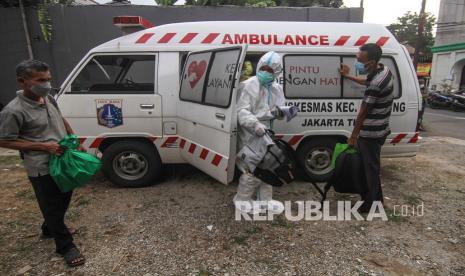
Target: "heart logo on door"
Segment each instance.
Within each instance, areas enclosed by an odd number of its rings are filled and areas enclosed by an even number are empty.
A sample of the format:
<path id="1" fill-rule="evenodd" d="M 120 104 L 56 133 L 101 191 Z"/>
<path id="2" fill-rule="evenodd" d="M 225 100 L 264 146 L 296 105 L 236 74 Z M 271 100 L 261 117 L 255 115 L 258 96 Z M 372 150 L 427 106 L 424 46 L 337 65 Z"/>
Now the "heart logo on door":
<path id="1" fill-rule="evenodd" d="M 194 88 L 199 81 L 202 77 L 206 70 L 207 64 L 207 62 L 203 60 L 198 63 L 196 62 L 198 61 L 194 61 L 189 65 L 188 70 L 188 78 L 191 88 Z"/>

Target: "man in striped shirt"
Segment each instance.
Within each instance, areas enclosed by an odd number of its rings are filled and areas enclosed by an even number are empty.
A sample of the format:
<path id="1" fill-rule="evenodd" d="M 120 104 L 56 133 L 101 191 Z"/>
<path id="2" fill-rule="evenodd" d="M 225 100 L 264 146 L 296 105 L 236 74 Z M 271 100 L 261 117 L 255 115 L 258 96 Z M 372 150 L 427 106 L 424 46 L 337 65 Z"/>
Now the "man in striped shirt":
<path id="1" fill-rule="evenodd" d="M 366 85 L 364 96 L 351 136 L 347 143 L 352 146 L 357 146 L 361 155 L 365 171 L 367 187 L 367 192 L 362 195 L 363 204 L 360 211 L 365 212 L 369 211 L 374 201 L 379 201 L 383 202 L 383 198 L 380 179 L 380 157 L 381 147 L 390 133 L 389 122 L 393 101 L 393 85 L 394 81 L 393 76 L 389 68 L 378 62 L 382 55 L 382 49 L 376 44 L 370 43 L 362 46 L 359 50 L 355 67 L 360 74 L 367 74 L 366 79 L 355 77 L 349 75 L 349 66 L 342 64 L 340 72 L 343 77 L 361 84 Z"/>

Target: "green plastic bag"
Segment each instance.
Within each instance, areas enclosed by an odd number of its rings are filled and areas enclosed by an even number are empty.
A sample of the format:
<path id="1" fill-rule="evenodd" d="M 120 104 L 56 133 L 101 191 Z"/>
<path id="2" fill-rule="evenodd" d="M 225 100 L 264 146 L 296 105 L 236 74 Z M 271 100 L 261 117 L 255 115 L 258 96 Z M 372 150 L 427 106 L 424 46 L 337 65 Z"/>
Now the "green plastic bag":
<path id="1" fill-rule="evenodd" d="M 332 157 L 331 164 L 334 169 L 337 157 L 343 152 L 346 151 L 349 153 L 355 153 L 358 151 L 354 148 L 350 148 L 348 144 L 337 143 L 335 146 Z"/>
<path id="2" fill-rule="evenodd" d="M 92 176 L 96 174 L 101 167 L 101 161 L 96 157 L 87 153 L 78 151 L 77 149 L 79 145 L 79 140 L 77 136 L 73 134 L 71 134 L 62 139 L 59 143 L 65 150 L 61 156 L 51 155 L 49 166 L 50 174 L 62 193 L 70 191 L 78 187 L 82 186 L 89 181 Z"/>

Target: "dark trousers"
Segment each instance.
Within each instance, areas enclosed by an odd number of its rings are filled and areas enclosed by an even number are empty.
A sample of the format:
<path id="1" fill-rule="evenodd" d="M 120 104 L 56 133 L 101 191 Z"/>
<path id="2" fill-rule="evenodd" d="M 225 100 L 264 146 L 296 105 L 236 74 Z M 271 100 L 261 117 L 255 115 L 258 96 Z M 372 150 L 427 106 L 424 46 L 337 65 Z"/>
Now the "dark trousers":
<path id="1" fill-rule="evenodd" d="M 381 147 L 384 143 L 387 137 L 379 138 L 368 138 L 358 137 L 358 148 L 361 155 L 362 160 L 364 169 L 367 188 L 367 192 L 362 195 L 362 199 L 365 203 L 363 204 L 367 207 L 370 207 L 374 201 L 379 201 L 383 202 L 383 197 L 381 185 L 380 174 L 380 159 Z"/>
<path id="2" fill-rule="evenodd" d="M 29 177 L 33 187 L 38 203 L 44 219 L 44 222 L 42 226 L 42 230 L 45 235 L 50 235 L 54 238 L 56 246 L 56 252 L 60 254 L 66 253 L 71 248 L 76 246 L 73 243 L 73 238 L 65 224 L 64 221 L 65 214 L 69 206 L 72 195 L 72 192 L 62 193 L 59 189 L 50 175 L 43 175 L 45 176 Z"/>

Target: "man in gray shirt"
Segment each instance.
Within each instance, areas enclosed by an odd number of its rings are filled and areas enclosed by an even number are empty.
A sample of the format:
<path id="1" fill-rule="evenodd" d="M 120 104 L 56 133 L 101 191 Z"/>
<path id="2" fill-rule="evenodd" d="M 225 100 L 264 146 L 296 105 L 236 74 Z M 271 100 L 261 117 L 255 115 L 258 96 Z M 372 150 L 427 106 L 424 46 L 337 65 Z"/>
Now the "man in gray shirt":
<path id="1" fill-rule="evenodd" d="M 50 83 L 51 77 L 48 64 L 35 60 L 28 60 L 20 63 L 16 68 L 16 74 L 18 82 L 22 90 L 17 92 L 17 97 L 10 102 L 0 113 L 0 147 L 18 150 L 23 154 L 25 167 L 30 181 L 33 187 L 44 221 L 42 228 L 43 236 L 54 238 L 56 245 L 56 252 L 62 255 L 69 266 L 75 266 L 83 264 L 85 260 L 73 242 L 73 237 L 63 221 L 72 196 L 72 192 L 62 193 L 49 174 L 49 159 L 51 155 L 61 155 L 63 151 L 58 142 L 68 134 L 73 134 L 72 128 L 62 116 L 53 98 L 48 95 L 51 89 Z"/>

